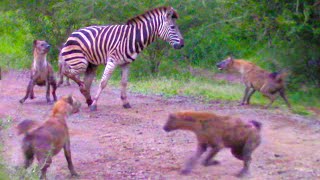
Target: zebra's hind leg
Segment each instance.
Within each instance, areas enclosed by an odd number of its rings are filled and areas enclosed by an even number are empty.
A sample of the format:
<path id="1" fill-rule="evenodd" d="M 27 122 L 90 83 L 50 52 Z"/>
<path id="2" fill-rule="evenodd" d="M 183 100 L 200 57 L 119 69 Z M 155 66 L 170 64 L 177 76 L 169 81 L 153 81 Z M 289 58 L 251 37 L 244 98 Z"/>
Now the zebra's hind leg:
<path id="1" fill-rule="evenodd" d="M 130 104 L 127 99 L 127 93 L 126 91 L 128 79 L 129 69 L 129 64 L 124 64 L 126 65 L 121 66 L 122 70 L 121 79 L 122 77 L 121 82 L 121 98 L 123 105 L 124 108 L 131 108 Z"/>
<path id="2" fill-rule="evenodd" d="M 86 89 L 84 82 L 80 80 L 80 77 L 75 74 L 70 74 L 72 73 L 65 72 L 64 75 L 71 79 L 78 84 L 80 91 L 87 100 L 90 99 L 91 99 L 90 94 Z"/>
<path id="3" fill-rule="evenodd" d="M 106 86 L 114 70 L 117 66 L 118 65 L 114 64 L 114 60 L 109 59 L 107 63 L 101 80 L 100 83 L 99 87 L 93 102 L 90 106 L 90 110 L 92 111 L 96 111 L 97 109 L 97 102 L 102 91 Z"/>
<path id="4" fill-rule="evenodd" d="M 86 101 L 89 107 L 91 105 L 93 101 L 92 101 L 90 93 L 90 90 L 92 83 L 93 80 L 96 75 L 97 66 L 92 64 L 89 64 L 89 65 L 85 73 L 84 80 L 84 82 L 86 90 L 89 93 L 88 97 L 90 98 L 85 97 L 87 98 Z"/>

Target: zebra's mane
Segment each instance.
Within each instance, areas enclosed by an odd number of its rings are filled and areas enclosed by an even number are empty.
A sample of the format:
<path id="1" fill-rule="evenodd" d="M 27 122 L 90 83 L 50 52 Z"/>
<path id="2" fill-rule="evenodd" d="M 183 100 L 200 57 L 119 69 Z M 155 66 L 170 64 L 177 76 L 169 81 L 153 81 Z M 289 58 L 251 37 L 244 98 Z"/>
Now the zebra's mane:
<path id="1" fill-rule="evenodd" d="M 149 17 L 151 13 L 155 12 L 159 12 L 157 13 L 164 11 L 172 10 L 173 12 L 172 18 L 174 18 L 178 19 L 179 17 L 178 13 L 171 7 L 169 6 L 163 6 L 161 7 L 160 7 L 149 10 L 142 14 L 136 16 L 128 20 L 127 20 L 126 24 L 128 25 L 133 24 L 138 21 L 142 21 L 140 20 L 148 17 Z"/>

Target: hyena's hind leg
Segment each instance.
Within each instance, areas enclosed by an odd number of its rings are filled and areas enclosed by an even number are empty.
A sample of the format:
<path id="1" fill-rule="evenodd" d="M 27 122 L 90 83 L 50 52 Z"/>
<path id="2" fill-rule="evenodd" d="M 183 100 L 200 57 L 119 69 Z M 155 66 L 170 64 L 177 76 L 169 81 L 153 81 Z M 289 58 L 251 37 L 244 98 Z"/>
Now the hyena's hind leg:
<path id="1" fill-rule="evenodd" d="M 285 89 L 283 88 L 279 90 L 280 96 L 283 98 L 287 105 L 290 110 L 291 108 L 291 106 L 287 98 L 285 93 Z"/>
<path id="2" fill-rule="evenodd" d="M 30 142 L 28 142 L 25 138 L 23 144 L 22 148 L 24 155 L 25 160 L 24 163 L 24 167 L 27 168 L 31 165 L 34 159 L 34 152 Z"/>
<path id="3" fill-rule="evenodd" d="M 47 169 L 48 169 L 52 162 L 52 158 L 50 154 L 39 153 L 38 155 L 37 153 L 37 157 L 39 164 L 39 166 L 41 170 L 41 174 L 40 179 L 47 179 L 46 176 Z"/>
<path id="4" fill-rule="evenodd" d="M 275 100 L 276 99 L 276 95 L 274 94 L 268 93 L 264 93 L 265 96 L 269 98 L 270 102 L 270 103 L 265 106 L 264 108 L 267 109 L 270 107 L 271 107 L 271 106 Z"/>
<path id="5" fill-rule="evenodd" d="M 251 157 L 253 152 L 259 145 L 261 141 L 259 137 L 257 136 L 252 136 L 250 137 L 249 137 L 245 144 L 243 146 L 233 147 L 231 150 L 232 154 L 238 159 L 243 161 L 243 167 L 237 174 L 238 177 L 242 177 L 247 175 L 249 172 L 249 170 L 251 162 Z"/>

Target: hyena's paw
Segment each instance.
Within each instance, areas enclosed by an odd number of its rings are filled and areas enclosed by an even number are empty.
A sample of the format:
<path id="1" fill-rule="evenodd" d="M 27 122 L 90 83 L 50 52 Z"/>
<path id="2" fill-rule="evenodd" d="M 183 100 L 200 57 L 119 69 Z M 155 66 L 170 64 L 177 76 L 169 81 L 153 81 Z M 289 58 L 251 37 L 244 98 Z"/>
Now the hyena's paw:
<path id="1" fill-rule="evenodd" d="M 180 172 L 181 175 L 187 175 L 191 173 L 191 170 L 189 169 L 182 169 Z"/>
<path id="2" fill-rule="evenodd" d="M 210 161 L 203 161 L 202 164 L 204 166 L 208 166 L 219 165 L 220 163 L 220 162 L 216 160 L 212 160 Z"/>
<path id="3" fill-rule="evenodd" d="M 19 100 L 20 103 L 22 104 L 26 101 L 23 99 Z"/>
<path id="4" fill-rule="evenodd" d="M 124 104 L 123 103 L 123 107 L 126 109 L 131 108 L 131 105 L 128 103 Z"/>

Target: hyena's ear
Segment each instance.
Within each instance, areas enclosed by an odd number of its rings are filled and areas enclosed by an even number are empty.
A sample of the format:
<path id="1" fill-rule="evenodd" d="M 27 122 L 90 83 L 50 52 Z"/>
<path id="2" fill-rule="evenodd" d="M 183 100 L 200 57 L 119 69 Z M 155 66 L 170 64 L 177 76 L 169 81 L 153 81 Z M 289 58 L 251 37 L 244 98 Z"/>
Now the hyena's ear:
<path id="1" fill-rule="evenodd" d="M 169 114 L 169 119 L 177 119 L 177 118 L 176 114 L 172 113 Z"/>
<path id="2" fill-rule="evenodd" d="M 68 95 L 67 99 L 67 103 L 70 103 L 68 104 L 73 105 L 73 99 L 72 95 Z"/>
<path id="3" fill-rule="evenodd" d="M 33 47 L 37 46 L 36 45 L 38 40 L 34 40 L 33 43 Z"/>
<path id="4" fill-rule="evenodd" d="M 34 40 L 33 43 L 33 50 L 34 52 L 37 42 L 37 40 Z"/>
<path id="5" fill-rule="evenodd" d="M 232 54 L 227 58 L 232 61 L 234 60 L 234 58 Z"/>

